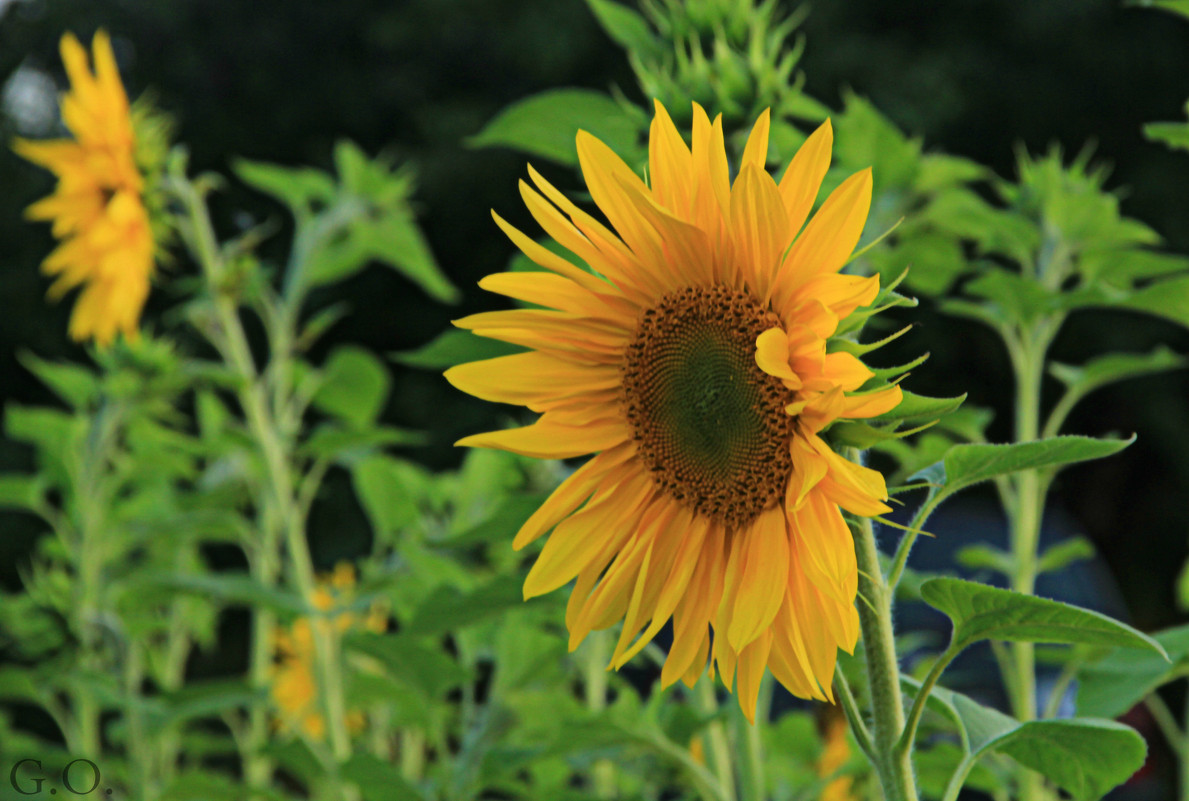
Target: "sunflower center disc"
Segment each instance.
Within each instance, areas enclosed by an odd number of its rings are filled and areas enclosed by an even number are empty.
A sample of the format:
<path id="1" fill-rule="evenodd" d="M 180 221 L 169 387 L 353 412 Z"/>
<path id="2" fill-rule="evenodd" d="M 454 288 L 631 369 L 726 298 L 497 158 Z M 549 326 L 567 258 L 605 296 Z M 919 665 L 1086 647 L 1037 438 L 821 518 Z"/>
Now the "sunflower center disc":
<path id="1" fill-rule="evenodd" d="M 745 293 L 720 286 L 685 289 L 669 295 L 643 314 L 624 361 L 624 404 L 641 456 L 652 470 L 654 480 L 674 498 L 732 528 L 742 526 L 782 497 L 792 468 L 789 446 L 793 419 L 783 410 L 791 395 L 780 380 L 763 372 L 754 361 L 757 335 L 780 322 Z"/>

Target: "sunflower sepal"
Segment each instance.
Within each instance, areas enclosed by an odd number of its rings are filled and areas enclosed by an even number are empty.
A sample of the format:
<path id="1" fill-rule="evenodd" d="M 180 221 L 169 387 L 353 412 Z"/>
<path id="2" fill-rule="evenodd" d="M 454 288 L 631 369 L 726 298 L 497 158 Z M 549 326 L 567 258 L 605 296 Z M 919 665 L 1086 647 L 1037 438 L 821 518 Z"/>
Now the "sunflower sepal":
<path id="1" fill-rule="evenodd" d="M 858 308 L 840 322 L 832 337 L 837 338 L 849 337 L 855 340 L 870 318 L 892 308 L 902 306 L 915 309 L 919 302 L 916 298 L 898 293 L 896 289 L 907 277 L 909 270 L 906 268 L 894 279 L 882 287 L 870 305 Z"/>
<path id="2" fill-rule="evenodd" d="M 886 427 L 877 427 L 867 423 L 850 421 L 839 421 L 828 427 L 828 441 L 837 448 L 842 447 L 852 447 L 865 450 L 878 443 L 889 440 L 905 438 L 929 429 L 940 421 L 935 419 L 912 428 L 900 430 L 898 424 Z"/>

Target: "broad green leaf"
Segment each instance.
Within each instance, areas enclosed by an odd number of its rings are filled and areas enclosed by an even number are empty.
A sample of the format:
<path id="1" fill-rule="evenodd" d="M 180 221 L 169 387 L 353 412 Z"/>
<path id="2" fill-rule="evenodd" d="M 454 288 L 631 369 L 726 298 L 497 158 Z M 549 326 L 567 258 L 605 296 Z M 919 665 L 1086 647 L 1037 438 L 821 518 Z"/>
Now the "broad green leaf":
<path id="1" fill-rule="evenodd" d="M 1161 317 L 1184 326 L 1189 326 L 1189 276 L 1182 275 L 1154 282 L 1135 292 L 1122 301 L 1119 305 L 1125 308 Z"/>
<path id="2" fill-rule="evenodd" d="M 322 381 L 313 399 L 314 406 L 327 413 L 362 428 L 377 418 L 388 396 L 391 380 L 387 370 L 381 361 L 371 353 L 359 347 L 343 346 L 333 352 L 322 369 Z"/>
<path id="3" fill-rule="evenodd" d="M 461 594 L 453 588 L 441 585 L 425 599 L 414 613 L 412 619 L 402 632 L 414 635 L 432 634 L 437 635 L 446 634 L 523 604 L 523 576 L 518 574 L 496 577 L 469 592 Z"/>
<path id="4" fill-rule="evenodd" d="M 362 238 L 367 255 L 391 267 L 416 284 L 432 298 L 445 303 L 456 303 L 460 296 L 459 291 L 449 281 L 439 267 L 421 230 L 410 215 L 389 214 L 378 224 L 370 225 L 355 234 Z"/>
<path id="5" fill-rule="evenodd" d="M 1155 634 L 1154 639 L 1161 644 L 1169 655 L 1170 662 L 1153 653 L 1128 649 L 1113 650 L 1080 671 L 1078 675 L 1077 708 L 1079 714 L 1113 718 L 1121 715 L 1165 683 L 1189 674 L 1189 624 Z"/>
<path id="6" fill-rule="evenodd" d="M 949 718 L 966 734 L 970 749 L 969 762 L 991 753 L 1000 753 L 1031 769 L 1038 771 L 1064 790 L 1076 801 L 1097 801 L 1111 789 L 1123 782 L 1142 766 L 1146 756 L 1146 745 L 1142 737 L 1130 727 L 1108 720 L 1085 718 L 1030 721 L 1023 723 L 994 709 L 982 705 L 962 694 L 935 685 L 928 700 L 929 706 Z M 915 681 L 901 678 L 914 693 L 920 687 Z"/>
<path id="7" fill-rule="evenodd" d="M 345 647 L 375 658 L 381 662 L 392 676 L 433 699 L 437 699 L 469 678 L 469 673 L 443 651 L 425 644 L 424 640 L 403 634 L 378 634 L 370 632 L 352 632 L 344 638 Z"/>
<path id="8" fill-rule="evenodd" d="M 1102 614 L 1053 600 L 1046 599 L 950 577 L 939 577 L 925 582 L 921 588 L 922 600 L 949 616 L 954 626 L 950 649 L 959 650 L 976 641 L 987 639 L 1006 641 L 1118 646 L 1151 650 L 1163 657 L 1165 652 L 1161 645 L 1147 635 Z"/>
<path id="9" fill-rule="evenodd" d="M 310 168 L 292 168 L 274 164 L 238 159 L 233 164 L 233 170 L 239 178 L 254 189 L 278 199 L 299 216 L 307 214 L 310 205 L 316 202 L 327 202 L 336 195 L 334 182 L 326 173 Z"/>
<path id="10" fill-rule="evenodd" d="M 968 295 L 984 299 L 990 306 L 989 312 L 997 319 L 1027 325 L 1040 316 L 1057 308 L 1057 294 L 1049 290 L 1036 281 L 1013 272 L 998 268 L 987 268 L 979 275 L 966 283 L 963 288 Z"/>
<path id="11" fill-rule="evenodd" d="M 356 494 L 368 517 L 377 536 L 394 533 L 416 521 L 420 515 L 416 499 L 424 496 L 429 477 L 420 465 L 377 453 L 363 459 L 351 466 L 352 478 Z"/>
<path id="12" fill-rule="evenodd" d="M 1080 397 L 1102 386 L 1130 378 L 1189 366 L 1189 359 L 1172 351 L 1163 345 L 1146 354 L 1112 353 L 1094 358 L 1079 367 L 1055 362 L 1050 364 L 1050 373 L 1067 386 L 1068 391 Z"/>
<path id="13" fill-rule="evenodd" d="M 503 540 L 510 543 L 523 524 L 541 505 L 548 497 L 550 493 L 529 493 L 514 495 L 508 498 L 485 520 L 460 532 L 445 542 L 452 546 L 465 546 Z"/>
<path id="14" fill-rule="evenodd" d="M 577 164 L 575 137 L 579 129 L 587 130 L 616 152 L 621 154 L 636 147 L 636 124 L 620 106 L 605 94 L 587 89 L 556 89 L 531 96 L 504 109 L 477 134 L 466 140 L 470 147 L 506 146 L 571 166 Z"/>
<path id="15" fill-rule="evenodd" d="M 649 25 L 643 16 L 628 6 L 609 0 L 587 0 L 587 4 L 595 15 L 600 25 L 611 39 L 627 51 L 637 57 L 647 57 L 658 53 L 660 46 Z"/>
<path id="16" fill-rule="evenodd" d="M 357 752 L 341 768 L 342 775 L 345 779 L 358 787 L 365 801 L 416 801 L 427 798 L 418 788 L 407 782 L 399 770 L 392 764 L 366 752 Z"/>
<path id="17" fill-rule="evenodd" d="M 960 444 L 951 448 L 942 461 L 911 476 L 910 481 L 919 478 L 940 484 L 939 497 L 947 497 L 965 488 L 994 477 L 1028 469 L 1053 468 L 1068 464 L 1111 456 L 1131 444 L 1135 439 L 1134 435 L 1127 440 L 1099 439 L 1082 436 L 1061 436 L 1014 444 Z"/>
<path id="18" fill-rule="evenodd" d="M 74 409 L 86 408 L 96 397 L 99 388 L 95 375 L 89 370 L 81 366 L 65 362 L 48 362 L 28 352 L 23 352 L 17 356 L 22 365 L 36 376 L 57 395 Z"/>

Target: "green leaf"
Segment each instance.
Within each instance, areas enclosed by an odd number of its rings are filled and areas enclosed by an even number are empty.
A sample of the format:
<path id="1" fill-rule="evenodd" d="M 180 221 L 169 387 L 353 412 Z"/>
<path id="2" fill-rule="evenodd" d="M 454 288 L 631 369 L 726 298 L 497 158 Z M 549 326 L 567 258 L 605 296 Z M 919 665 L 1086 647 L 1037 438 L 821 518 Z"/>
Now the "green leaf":
<path id="1" fill-rule="evenodd" d="M 1118 646 L 1151 650 L 1165 657 L 1163 647 L 1150 637 L 1124 624 L 1099 613 L 1063 603 L 950 577 L 929 579 L 921 587 L 922 600 L 949 616 L 954 625 L 950 650 L 959 650 L 976 641 L 987 639 L 1018 642 L 1037 642 Z"/>
<path id="2" fill-rule="evenodd" d="M 1142 7 L 1147 7 L 1163 9 L 1178 14 L 1182 16 L 1189 17 L 1189 0 L 1131 0 L 1126 4 Z"/>
<path id="3" fill-rule="evenodd" d="M 504 540 L 510 543 L 523 524 L 542 504 L 549 497 L 549 493 L 527 493 L 515 495 L 507 499 L 485 520 L 460 532 L 456 535 L 448 538 L 445 542 L 452 546 L 466 546 Z"/>
<path id="4" fill-rule="evenodd" d="M 1174 149 L 1189 150 L 1189 124 L 1181 122 L 1157 122 L 1143 125 L 1144 136 L 1151 140 L 1161 142 Z M 1189 9 L 1189 0 L 1185 4 Z"/>
<path id="5" fill-rule="evenodd" d="M 380 413 L 389 393 L 391 380 L 387 370 L 379 359 L 364 349 L 352 346 L 344 346 L 335 350 L 322 369 L 322 381 L 313 400 L 313 405 L 325 412 L 360 427 L 374 421 Z"/>
<path id="6" fill-rule="evenodd" d="M 17 356 L 22 365 L 36 376 L 57 395 L 74 409 L 80 409 L 89 406 L 97 397 L 98 385 L 95 376 L 91 371 L 81 366 L 65 362 L 48 362 L 28 352 L 23 352 Z"/>
<path id="7" fill-rule="evenodd" d="M 418 788 L 407 782 L 399 770 L 388 762 L 384 761 L 369 753 L 360 752 L 353 755 L 341 768 L 342 775 L 346 780 L 355 784 L 359 789 L 365 801 L 423 801 L 426 797 Z"/>
<path id="8" fill-rule="evenodd" d="M 1096 552 L 1092 542 L 1082 537 L 1074 536 L 1048 547 L 1040 556 L 1037 565 L 1038 572 L 1053 572 L 1062 569 L 1075 562 L 1092 558 Z"/>
<path id="9" fill-rule="evenodd" d="M 292 168 L 274 164 L 238 159 L 233 164 L 233 170 L 239 178 L 254 189 L 280 200 L 298 216 L 306 215 L 310 206 L 316 202 L 327 202 L 335 196 L 335 183 L 326 173 L 310 168 Z"/>
<path id="10" fill-rule="evenodd" d="M 1083 668 L 1078 675 L 1077 708 L 1079 714 L 1113 718 L 1122 715 L 1163 684 L 1189 674 L 1189 624 L 1154 634 L 1154 639 L 1162 645 L 1169 656 L 1171 663 L 1150 652 L 1127 649 L 1117 649 L 1104 654 L 1101 659 Z"/>
<path id="11" fill-rule="evenodd" d="M 1161 317 L 1184 326 L 1189 326 L 1189 276 L 1183 275 L 1154 282 L 1135 292 L 1118 304 L 1125 308 Z"/>
<path id="12" fill-rule="evenodd" d="M 370 521 L 376 536 L 394 533 L 416 521 L 420 515 L 416 499 L 424 496 L 430 479 L 424 468 L 411 462 L 380 454 L 376 454 L 360 460 L 351 466 L 352 479 L 356 494 Z"/>
<path id="13" fill-rule="evenodd" d="M 919 478 L 939 484 L 938 497 L 943 498 L 980 482 L 1021 470 L 1058 467 L 1063 465 L 1111 456 L 1135 441 L 1134 435 L 1127 440 L 1099 439 L 1082 436 L 1062 436 L 1014 444 L 961 444 L 953 446 L 942 461 L 909 477 L 911 481 Z"/>
<path id="14" fill-rule="evenodd" d="M 145 583 L 183 592 L 193 593 L 227 605 L 257 606 L 278 611 L 297 613 L 310 613 L 310 608 L 301 597 L 280 588 L 264 584 L 247 574 L 226 573 L 213 575 L 190 575 L 186 574 L 156 575 L 145 579 Z"/>
<path id="15" fill-rule="evenodd" d="M 373 657 L 381 662 L 392 676 L 416 689 L 432 699 L 438 699 L 451 689 L 469 679 L 469 673 L 443 651 L 428 646 L 414 637 L 403 634 L 378 634 L 370 632 L 352 632 L 343 639 L 346 647 Z"/>
<path id="16" fill-rule="evenodd" d="M 610 0 L 587 0 L 587 4 L 595 15 L 600 25 L 610 38 L 627 51 L 637 57 L 647 57 L 658 53 L 660 46 L 645 18 L 633 9 Z"/>
<path id="17" fill-rule="evenodd" d="M 1080 366 L 1067 365 L 1055 362 L 1050 364 L 1050 373 L 1067 386 L 1069 392 L 1078 397 L 1083 396 L 1102 386 L 1126 379 L 1180 368 L 1189 365 L 1189 359 L 1174 352 L 1164 346 L 1159 346 L 1148 354 L 1114 353 L 1097 357 Z"/>
<path id="18" fill-rule="evenodd" d="M 955 555 L 956 560 L 960 565 L 973 570 L 987 569 L 1006 575 L 1014 575 L 1016 561 L 1013 555 L 996 547 L 983 543 L 978 543 L 971 545 L 965 546 L 958 550 Z"/>
<path id="19" fill-rule="evenodd" d="M 636 124 L 620 106 L 605 94 L 586 89 L 567 89 L 547 91 L 522 100 L 504 109 L 477 134 L 465 141 L 471 147 L 506 146 L 572 166 L 577 164 L 575 137 L 579 129 L 586 130 L 601 140 L 615 152 L 622 153 L 636 148 Z"/>
<path id="20" fill-rule="evenodd" d="M 391 267 L 416 284 L 431 297 L 445 303 L 456 303 L 460 297 L 458 289 L 451 284 L 439 267 L 423 234 L 411 216 L 391 214 L 384 219 L 382 224 L 370 225 L 355 234 L 361 238 L 366 251 L 369 256 Z"/>
<path id="21" fill-rule="evenodd" d="M 878 423 L 897 421 L 908 423 L 918 423 L 936 420 L 957 410 L 967 397 L 965 393 L 957 397 L 943 398 L 936 398 L 918 395 L 907 391 L 903 391 L 903 399 L 898 406 L 873 420 Z"/>
<path id="22" fill-rule="evenodd" d="M 523 575 L 512 575 L 498 576 L 468 593 L 461 594 L 455 589 L 444 585 L 437 588 L 421 603 L 404 632 L 415 635 L 433 634 L 438 635 L 445 634 L 486 619 L 507 609 L 518 607 L 524 603 L 523 590 Z"/>
<path id="23" fill-rule="evenodd" d="M 369 426 L 361 429 L 345 428 L 333 423 L 325 423 L 316 427 L 299 451 L 303 455 L 310 455 L 348 464 L 386 445 L 424 445 L 427 436 L 419 432 L 384 426 Z"/>
<path id="24" fill-rule="evenodd" d="M 444 370 L 463 363 L 497 357 L 525 351 L 522 347 L 475 335 L 468 331 L 456 329 L 448 329 L 428 343 L 415 350 L 399 352 L 390 354 L 391 359 L 407 366 L 430 370 Z"/>
<path id="25" fill-rule="evenodd" d="M 1130 727 L 1112 721 L 1087 718 L 1031 721 L 1023 723 L 994 709 L 982 705 L 962 694 L 935 685 L 928 700 L 929 706 L 949 718 L 966 734 L 971 749 L 967 761 L 971 763 L 991 753 L 1006 755 L 1022 765 L 1037 771 L 1071 795 L 1074 801 L 1097 801 L 1111 789 L 1125 781 L 1143 765 L 1146 755 L 1146 745 L 1142 737 Z M 920 690 L 917 682 L 902 677 L 902 682 L 915 691 Z"/>
<path id="26" fill-rule="evenodd" d="M 2 473 L 0 477 L 0 508 L 6 508 L 26 510 L 34 510 L 41 504 L 43 488 L 41 479 L 35 474 Z"/>

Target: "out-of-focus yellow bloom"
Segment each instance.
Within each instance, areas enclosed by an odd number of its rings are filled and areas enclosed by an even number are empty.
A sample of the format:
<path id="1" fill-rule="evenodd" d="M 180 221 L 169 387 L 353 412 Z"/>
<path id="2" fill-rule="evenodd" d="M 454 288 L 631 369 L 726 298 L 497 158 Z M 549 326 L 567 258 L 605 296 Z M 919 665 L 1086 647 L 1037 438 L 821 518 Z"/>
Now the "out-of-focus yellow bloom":
<path id="1" fill-rule="evenodd" d="M 316 609 L 330 614 L 319 618 L 300 618 L 287 628 L 278 628 L 275 633 L 277 661 L 273 669 L 271 695 L 279 714 L 278 727 L 291 731 L 300 731 L 313 740 L 323 740 L 327 732 L 321 708 L 315 664 L 314 626 L 325 626 L 340 634 L 356 628 L 382 633 L 387 627 L 387 616 L 380 608 L 373 608 L 364 618 L 349 609 L 335 613 L 334 609 L 348 606 L 353 596 L 356 580 L 354 566 L 341 562 L 330 576 L 320 581 L 311 602 Z M 346 718 L 347 728 L 354 732 L 361 730 L 365 722 L 363 712 L 349 709 Z"/>
<path id="2" fill-rule="evenodd" d="M 51 221 L 53 234 L 62 242 L 43 262 L 43 271 L 57 278 L 48 293 L 55 300 L 71 289 L 84 285 L 71 317 L 69 332 L 74 340 L 92 339 L 101 346 L 110 343 L 118 331 L 135 340 L 154 265 L 154 243 L 144 197 L 145 180 L 136 162 L 137 143 L 128 99 L 121 81 L 107 33 L 98 31 L 92 42 L 94 73 L 86 51 L 73 34 L 64 35 L 59 47 L 72 87 L 61 99 L 62 118 L 74 138 L 45 141 L 15 140 L 13 149 L 25 158 L 52 171 L 59 179 L 55 192 L 27 208 L 29 219 Z"/>
<path id="3" fill-rule="evenodd" d="M 830 715 L 824 735 L 825 747 L 818 760 L 817 767 L 818 775 L 823 778 L 833 775 L 837 771 L 849 760 L 851 752 L 847 734 L 847 721 L 840 715 Z M 853 778 L 849 776 L 842 776 L 828 783 L 820 795 L 820 801 L 855 801 L 855 796 L 852 792 Z"/>

